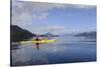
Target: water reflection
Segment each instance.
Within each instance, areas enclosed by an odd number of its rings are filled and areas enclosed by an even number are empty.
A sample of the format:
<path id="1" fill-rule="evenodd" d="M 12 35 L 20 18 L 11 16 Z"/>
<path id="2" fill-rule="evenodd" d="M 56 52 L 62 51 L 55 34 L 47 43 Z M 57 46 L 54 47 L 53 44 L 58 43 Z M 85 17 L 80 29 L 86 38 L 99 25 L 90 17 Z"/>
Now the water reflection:
<path id="1" fill-rule="evenodd" d="M 73 36 L 71 41 L 71 37 L 66 36 L 68 37 L 64 37 L 54 38 L 58 41 L 54 43 L 48 43 L 42 44 L 38 43 L 32 44 L 34 43 L 22 44 L 24 45 L 18 44 L 20 45 L 19 48 L 21 49 L 12 50 L 12 65 L 18 66 L 21 65 L 30 65 L 45 64 L 64 63 L 76 62 L 91 61 L 95 61 L 96 59 L 96 42 L 81 42 L 77 41 L 82 39 L 83 38 L 79 39 L 80 38 L 76 39 Z"/>
<path id="2" fill-rule="evenodd" d="M 36 43 L 36 47 L 39 51 L 40 47 L 40 44 L 38 43 Z"/>

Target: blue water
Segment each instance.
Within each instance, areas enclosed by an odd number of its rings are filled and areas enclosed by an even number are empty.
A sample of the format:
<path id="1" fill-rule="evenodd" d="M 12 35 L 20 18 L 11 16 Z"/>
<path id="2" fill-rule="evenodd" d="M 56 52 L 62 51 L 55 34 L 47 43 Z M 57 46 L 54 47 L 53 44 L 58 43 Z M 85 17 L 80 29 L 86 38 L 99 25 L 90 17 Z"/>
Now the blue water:
<path id="1" fill-rule="evenodd" d="M 50 64 L 65 63 L 80 62 L 96 61 L 96 42 L 89 42 L 91 41 L 88 39 L 85 39 L 80 37 L 67 36 L 63 36 L 59 37 L 53 38 L 57 40 L 57 42 L 56 43 L 42 44 L 40 45 L 40 49 L 37 49 L 35 44 L 25 44 L 18 46 L 18 49 L 14 49 L 10 51 L 12 51 L 12 65 L 16 65 L 15 66 L 19 65 L 23 66 L 24 65 L 31 65 Z M 88 42 L 84 42 L 87 41 L 88 41 L 88 40 L 90 41 Z"/>

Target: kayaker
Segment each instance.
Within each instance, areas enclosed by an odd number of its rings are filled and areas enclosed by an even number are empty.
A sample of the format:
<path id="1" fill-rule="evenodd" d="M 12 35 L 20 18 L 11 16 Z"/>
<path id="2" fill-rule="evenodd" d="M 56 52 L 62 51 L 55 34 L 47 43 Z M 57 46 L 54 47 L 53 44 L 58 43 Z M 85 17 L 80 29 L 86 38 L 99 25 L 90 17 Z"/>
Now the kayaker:
<path id="1" fill-rule="evenodd" d="M 40 41 L 39 36 L 37 34 L 35 39 L 36 41 Z M 41 48 L 38 46 L 41 44 L 37 42 L 36 45 L 37 49 Z"/>
<path id="2" fill-rule="evenodd" d="M 39 36 L 37 34 L 35 40 L 38 41 L 40 41 Z"/>

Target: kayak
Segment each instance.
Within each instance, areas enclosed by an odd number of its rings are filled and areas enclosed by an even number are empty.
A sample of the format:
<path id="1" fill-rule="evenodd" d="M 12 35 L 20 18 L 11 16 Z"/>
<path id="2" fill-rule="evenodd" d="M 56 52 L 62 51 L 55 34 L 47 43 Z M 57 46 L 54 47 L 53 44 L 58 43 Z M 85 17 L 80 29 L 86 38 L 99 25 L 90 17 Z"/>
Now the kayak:
<path id="1" fill-rule="evenodd" d="M 29 41 L 22 41 L 19 43 L 23 44 L 32 43 L 53 43 L 57 41 L 54 39 L 50 39 L 52 40 L 45 40 L 35 41 L 37 40 Z"/>
<path id="2" fill-rule="evenodd" d="M 52 43 L 57 41 L 53 39 L 51 40 L 46 40 L 36 41 L 32 41 L 32 43 Z"/>

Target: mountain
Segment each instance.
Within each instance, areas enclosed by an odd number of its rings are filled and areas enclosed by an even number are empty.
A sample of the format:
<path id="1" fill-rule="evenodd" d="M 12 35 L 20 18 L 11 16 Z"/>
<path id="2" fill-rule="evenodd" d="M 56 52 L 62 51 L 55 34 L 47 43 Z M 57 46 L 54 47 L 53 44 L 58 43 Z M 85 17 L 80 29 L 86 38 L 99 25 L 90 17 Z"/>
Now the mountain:
<path id="1" fill-rule="evenodd" d="M 80 37 L 91 38 L 96 39 L 96 32 L 94 31 L 90 32 L 85 32 L 74 35 Z"/>
<path id="2" fill-rule="evenodd" d="M 58 35 L 55 35 L 49 32 L 41 35 L 39 36 L 46 37 L 44 36 L 53 37 L 58 37 Z"/>
<path id="3" fill-rule="evenodd" d="M 11 34 L 10 38 L 11 36 L 11 42 L 18 42 L 24 40 L 26 40 L 36 35 L 34 34 L 32 34 L 32 33 L 28 31 L 23 29 L 16 25 L 11 25 L 10 28 Z"/>

